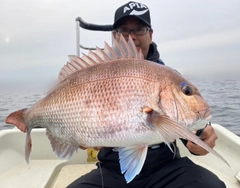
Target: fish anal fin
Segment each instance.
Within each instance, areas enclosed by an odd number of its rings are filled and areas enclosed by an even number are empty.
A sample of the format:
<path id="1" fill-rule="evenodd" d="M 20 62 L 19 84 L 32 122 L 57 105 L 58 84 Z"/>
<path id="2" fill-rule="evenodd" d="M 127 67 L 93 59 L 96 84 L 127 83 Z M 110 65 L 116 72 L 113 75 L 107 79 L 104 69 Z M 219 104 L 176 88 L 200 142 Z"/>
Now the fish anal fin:
<path id="1" fill-rule="evenodd" d="M 58 158 L 63 159 L 70 159 L 74 152 L 78 150 L 78 145 L 72 145 L 65 142 L 63 142 L 59 139 L 55 137 L 47 130 L 46 134 L 48 137 L 50 141 L 53 151 L 57 154 Z"/>
<path id="2" fill-rule="evenodd" d="M 158 112 L 154 111 L 153 111 L 150 116 L 150 120 L 154 128 L 155 127 L 157 129 L 165 141 L 165 142 L 170 148 L 169 143 L 171 142 L 178 138 L 181 138 L 189 140 L 195 143 L 214 155 L 219 158 L 229 166 L 229 165 L 225 159 L 218 153 L 210 147 L 191 131 L 189 130 L 185 127 L 179 124 L 173 120 L 171 120 L 168 116 L 164 115 L 160 115 Z"/>
<path id="3" fill-rule="evenodd" d="M 24 121 L 24 112 L 28 109 L 25 109 L 27 108 L 23 109 L 16 111 L 12 113 L 6 118 L 5 122 L 8 124 L 14 124 L 19 129 L 23 132 L 27 132 L 27 126 L 25 122 Z"/>
<path id="4" fill-rule="evenodd" d="M 144 163 L 146 158 L 148 147 L 147 145 L 142 145 L 144 146 L 126 147 L 122 148 L 118 148 L 119 154 L 120 165 L 122 174 L 124 174 L 124 176 L 127 182 L 128 183 L 134 179 L 136 175 L 138 175 L 142 169 Z"/>

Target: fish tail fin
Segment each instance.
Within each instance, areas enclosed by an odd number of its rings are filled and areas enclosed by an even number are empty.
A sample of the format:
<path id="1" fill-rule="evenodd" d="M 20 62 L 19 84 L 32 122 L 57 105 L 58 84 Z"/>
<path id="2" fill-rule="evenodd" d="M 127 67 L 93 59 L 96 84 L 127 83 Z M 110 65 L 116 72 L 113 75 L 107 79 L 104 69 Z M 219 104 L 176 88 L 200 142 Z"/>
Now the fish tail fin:
<path id="1" fill-rule="evenodd" d="M 28 129 L 26 124 L 24 120 L 24 112 L 28 109 L 24 108 L 26 109 L 19 110 L 12 113 L 7 117 L 5 122 L 8 124 L 14 124 L 19 129 L 23 132 L 27 132 L 26 138 L 25 149 L 25 159 L 28 164 L 29 162 L 29 160 L 32 146 L 32 142 L 31 135 L 30 136 L 31 129 Z"/>
<path id="2" fill-rule="evenodd" d="M 24 123 L 23 113 L 28 109 L 24 108 L 26 109 L 19 110 L 12 113 L 7 117 L 5 122 L 8 124 L 14 124 L 19 129 L 23 132 L 27 132 L 27 127 L 25 121 Z"/>
<path id="3" fill-rule="evenodd" d="M 32 142 L 31 135 L 30 134 L 31 130 L 27 132 L 25 149 L 25 159 L 28 164 L 29 164 L 29 160 L 32 147 Z"/>
<path id="4" fill-rule="evenodd" d="M 169 143 L 174 141 L 175 139 L 180 138 L 186 139 L 191 141 L 195 143 L 222 160 L 223 161 L 229 166 L 230 166 L 226 160 L 218 153 L 210 147 L 198 137 L 189 130 L 183 126 L 172 120 L 167 116 L 158 114 L 156 111 L 153 111 L 150 116 L 150 120 L 153 125 L 159 132 L 164 139 L 166 144 L 169 146 Z"/>

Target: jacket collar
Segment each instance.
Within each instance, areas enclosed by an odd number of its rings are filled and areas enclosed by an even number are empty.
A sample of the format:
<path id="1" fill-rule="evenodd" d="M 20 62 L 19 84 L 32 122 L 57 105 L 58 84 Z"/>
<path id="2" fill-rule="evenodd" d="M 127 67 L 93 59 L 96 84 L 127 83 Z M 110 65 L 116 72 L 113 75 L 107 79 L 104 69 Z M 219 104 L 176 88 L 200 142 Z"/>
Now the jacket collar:
<path id="1" fill-rule="evenodd" d="M 148 54 L 147 60 L 153 61 L 164 65 L 164 64 L 160 58 L 160 53 L 158 52 L 156 43 L 152 42 L 152 44 L 150 44 L 150 46 Z"/>

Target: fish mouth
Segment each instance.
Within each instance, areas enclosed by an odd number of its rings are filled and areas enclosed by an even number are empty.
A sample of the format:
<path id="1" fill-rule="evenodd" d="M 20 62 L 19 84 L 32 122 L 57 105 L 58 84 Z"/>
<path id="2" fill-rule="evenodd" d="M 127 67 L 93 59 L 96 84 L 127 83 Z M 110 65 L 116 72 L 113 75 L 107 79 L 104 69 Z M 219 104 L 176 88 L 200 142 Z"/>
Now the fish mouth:
<path id="1" fill-rule="evenodd" d="M 212 116 L 212 114 L 211 116 L 212 111 L 210 107 L 208 107 L 204 109 L 197 112 L 198 118 L 198 119 L 205 120 L 210 120 Z"/>
<path id="2" fill-rule="evenodd" d="M 211 112 L 211 110 L 209 106 L 208 108 L 201 110 L 197 112 L 196 111 L 197 116 L 195 120 L 191 121 L 186 121 L 186 120 L 183 122 L 181 124 L 186 127 L 190 130 L 193 131 L 202 129 L 208 124 L 212 117 Z"/>
<path id="3" fill-rule="evenodd" d="M 208 107 L 204 109 L 197 112 L 196 113 L 198 117 L 196 120 L 197 121 L 195 121 L 190 124 L 186 126 L 188 126 L 189 130 L 192 130 L 193 131 L 202 129 L 208 124 L 212 117 L 211 112 L 212 112 L 210 108 L 211 107 Z"/>

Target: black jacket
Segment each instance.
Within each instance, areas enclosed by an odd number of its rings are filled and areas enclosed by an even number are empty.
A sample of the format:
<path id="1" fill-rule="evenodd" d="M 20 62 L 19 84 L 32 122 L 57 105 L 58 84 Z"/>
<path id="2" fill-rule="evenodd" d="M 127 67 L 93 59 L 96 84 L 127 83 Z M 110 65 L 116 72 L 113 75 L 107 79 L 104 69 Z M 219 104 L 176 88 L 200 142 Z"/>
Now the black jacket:
<path id="1" fill-rule="evenodd" d="M 165 143 L 158 144 L 148 148 L 147 156 L 144 165 L 140 174 L 143 175 L 151 174 L 153 172 L 157 169 L 162 167 L 169 163 L 171 161 L 177 156 L 178 158 L 180 155 L 178 149 L 175 142 L 171 145 L 171 146 L 174 152 L 176 153 L 172 153 L 172 152 Z M 98 159 L 101 163 L 102 166 L 111 170 L 121 173 L 120 168 L 118 152 L 114 151 L 113 152 L 113 148 L 103 148 L 99 151 L 98 155 Z M 164 65 L 163 61 L 160 59 L 160 55 L 157 49 L 157 45 L 155 43 L 151 43 L 148 55 L 147 60 L 153 61 L 160 64 Z"/>
<path id="2" fill-rule="evenodd" d="M 150 46 L 148 54 L 147 60 L 156 62 L 160 64 L 165 65 L 163 61 L 160 59 L 160 55 L 157 49 L 157 47 L 156 43 L 152 42 L 152 44 Z"/>

